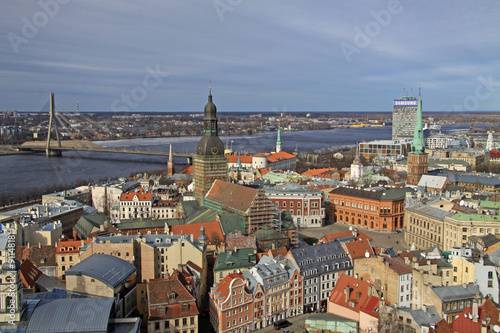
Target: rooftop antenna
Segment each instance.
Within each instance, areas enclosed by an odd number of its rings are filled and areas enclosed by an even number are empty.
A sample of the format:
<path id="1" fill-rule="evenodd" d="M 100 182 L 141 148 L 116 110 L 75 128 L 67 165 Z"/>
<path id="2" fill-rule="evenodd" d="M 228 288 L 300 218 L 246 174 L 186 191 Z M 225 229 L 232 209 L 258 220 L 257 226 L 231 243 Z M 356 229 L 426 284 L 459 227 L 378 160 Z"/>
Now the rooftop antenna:
<path id="1" fill-rule="evenodd" d="M 403 88 L 403 98 L 407 97 L 406 96 L 405 88 Z"/>
<path id="2" fill-rule="evenodd" d="M 411 88 L 411 97 L 415 97 L 413 95 L 413 88 Z"/>
<path id="3" fill-rule="evenodd" d="M 77 100 L 77 102 L 76 105 L 77 103 L 76 108 L 76 114 L 79 115 L 79 104 Z"/>

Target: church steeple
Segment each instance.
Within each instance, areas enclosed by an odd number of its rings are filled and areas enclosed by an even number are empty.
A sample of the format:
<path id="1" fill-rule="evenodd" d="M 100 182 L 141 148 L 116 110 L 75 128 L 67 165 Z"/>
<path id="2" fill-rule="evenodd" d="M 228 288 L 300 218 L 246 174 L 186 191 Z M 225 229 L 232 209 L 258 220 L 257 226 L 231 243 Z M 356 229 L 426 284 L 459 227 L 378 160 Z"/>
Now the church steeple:
<path id="1" fill-rule="evenodd" d="M 175 173 L 175 169 L 173 160 L 172 149 L 172 144 L 170 144 L 169 154 L 169 158 L 167 166 L 167 174 L 170 176 L 174 174 Z"/>
<path id="2" fill-rule="evenodd" d="M 421 90 L 419 87 L 419 94 L 417 110 L 416 118 L 416 122 L 413 141 L 411 148 L 411 154 L 425 154 L 425 146 L 423 130 L 422 109 Z"/>
<path id="3" fill-rule="evenodd" d="M 277 139 L 276 146 L 276 153 L 278 153 L 282 151 L 281 144 L 281 140 L 280 125 L 278 125 Z"/>
<path id="4" fill-rule="evenodd" d="M 425 151 L 425 145 L 423 132 L 422 109 L 422 103 L 420 89 L 419 90 L 419 94 L 417 110 L 417 116 L 414 135 L 413 142 L 411 146 L 411 151 L 408 155 L 407 176 L 407 185 L 412 185 L 417 186 L 422 175 L 427 174 L 428 170 L 428 155 Z"/>

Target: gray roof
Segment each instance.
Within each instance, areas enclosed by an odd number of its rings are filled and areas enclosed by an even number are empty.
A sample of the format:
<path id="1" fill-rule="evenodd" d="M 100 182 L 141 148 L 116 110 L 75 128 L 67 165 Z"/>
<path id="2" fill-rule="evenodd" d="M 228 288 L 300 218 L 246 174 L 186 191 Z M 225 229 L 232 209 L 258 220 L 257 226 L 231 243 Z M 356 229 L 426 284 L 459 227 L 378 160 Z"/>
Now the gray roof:
<path id="1" fill-rule="evenodd" d="M 108 220 L 104 214 L 95 214 L 91 215 L 85 215 L 80 218 L 74 226 L 74 230 L 75 228 L 82 236 L 86 237 L 91 233 L 93 228 L 100 228 L 101 224 L 102 226 L 106 220 Z"/>
<path id="2" fill-rule="evenodd" d="M 448 302 L 464 300 L 468 299 L 472 299 L 477 293 L 481 294 L 480 290 L 478 286 L 472 283 L 464 285 L 449 286 L 441 287 L 432 287 L 432 289 L 441 300 L 443 302 Z"/>
<path id="3" fill-rule="evenodd" d="M 90 276 L 99 280 L 113 288 L 115 287 L 136 271 L 135 266 L 124 260 L 110 255 L 102 254 L 94 254 L 77 264 L 65 272 L 66 276 L 75 275 L 85 275 Z"/>
<path id="4" fill-rule="evenodd" d="M 449 216 L 453 215 L 453 214 L 446 210 L 441 209 L 434 207 L 428 205 L 423 203 L 420 203 L 406 208 L 407 211 L 413 211 L 430 217 L 442 220 L 447 216 Z M 436 202 L 434 201 L 429 204 Z"/>
<path id="5" fill-rule="evenodd" d="M 290 249 L 290 251 L 299 268 L 302 276 L 305 271 L 312 271 L 312 273 L 307 275 L 308 277 L 315 276 L 327 271 L 329 272 L 352 268 L 351 260 L 342 246 L 342 245 L 336 238 L 330 242 Z M 339 267 L 335 270 L 335 264 L 339 263 Z M 349 262 L 348 266 L 343 265 L 348 260 Z M 328 270 L 324 270 L 327 265 Z M 316 268 L 317 273 L 313 273 Z"/>
<path id="6" fill-rule="evenodd" d="M 259 263 L 249 270 L 249 271 L 257 280 L 261 280 L 264 289 L 268 289 L 287 282 L 289 281 L 290 277 L 288 274 L 288 270 L 286 269 L 276 260 L 264 255 L 259 262 Z"/>
<path id="7" fill-rule="evenodd" d="M 472 172 L 468 173 L 464 172 L 456 172 L 455 174 L 449 170 L 443 170 L 439 175 L 447 175 L 451 182 L 459 182 L 473 184 L 478 183 L 482 185 L 499 186 L 500 184 L 500 179 L 485 173 L 480 173 Z"/>
<path id="8" fill-rule="evenodd" d="M 353 197 L 358 198 L 363 198 L 381 201 L 387 201 L 404 200 L 406 196 L 406 192 L 414 191 L 412 189 L 407 187 L 401 188 L 369 188 L 363 189 L 348 187 L 343 187 L 341 186 L 330 191 L 330 193 L 344 195 Z"/>
<path id="9" fill-rule="evenodd" d="M 83 332 L 107 332 L 111 312 L 114 302 L 114 298 L 96 298 L 86 299 L 70 298 L 72 299 L 41 300 L 35 308 L 26 329 L 26 333 L 45 333 L 49 332 L 58 333 Z"/>
<path id="10" fill-rule="evenodd" d="M 412 310 L 408 308 L 399 308 L 398 310 L 406 312 L 410 314 L 419 327 L 425 326 L 426 327 L 430 327 L 430 325 L 435 324 L 442 319 L 439 315 L 435 307 L 433 306 L 428 306 L 426 312 L 422 309 L 418 310 Z"/>
<path id="11" fill-rule="evenodd" d="M 0 250 L 5 250 L 7 248 L 8 238 L 8 233 L 1 233 L 0 236 Z"/>

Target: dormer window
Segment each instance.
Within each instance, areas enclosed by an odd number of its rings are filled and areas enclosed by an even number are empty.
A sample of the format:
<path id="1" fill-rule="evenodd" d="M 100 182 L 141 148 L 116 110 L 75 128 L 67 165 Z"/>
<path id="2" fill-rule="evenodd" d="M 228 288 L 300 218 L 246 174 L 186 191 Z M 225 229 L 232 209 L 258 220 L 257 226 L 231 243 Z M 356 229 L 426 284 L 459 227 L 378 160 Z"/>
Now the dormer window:
<path id="1" fill-rule="evenodd" d="M 187 304 L 182 304 L 182 312 L 184 312 L 188 311 L 189 307 L 189 305 Z"/>
<path id="2" fill-rule="evenodd" d="M 176 295 L 175 292 L 171 292 L 169 295 L 169 300 L 175 300 L 176 299 Z"/>
<path id="3" fill-rule="evenodd" d="M 59 250 L 64 251 L 67 249 L 65 247 L 60 247 L 62 248 Z"/>

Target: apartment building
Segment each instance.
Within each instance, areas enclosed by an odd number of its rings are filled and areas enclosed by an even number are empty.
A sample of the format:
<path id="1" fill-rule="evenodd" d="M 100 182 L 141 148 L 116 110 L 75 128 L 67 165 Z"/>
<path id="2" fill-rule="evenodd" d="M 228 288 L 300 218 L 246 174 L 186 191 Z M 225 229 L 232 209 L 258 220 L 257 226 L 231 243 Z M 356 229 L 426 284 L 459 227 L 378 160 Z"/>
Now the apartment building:
<path id="1" fill-rule="evenodd" d="M 293 219 L 294 224 L 299 228 L 310 227 L 322 227 L 324 224 L 325 214 L 325 210 L 323 207 L 323 192 L 318 190 L 296 184 L 288 184 L 280 186 L 265 188 L 266 195 L 269 199 L 278 209 L 289 211 Z"/>

